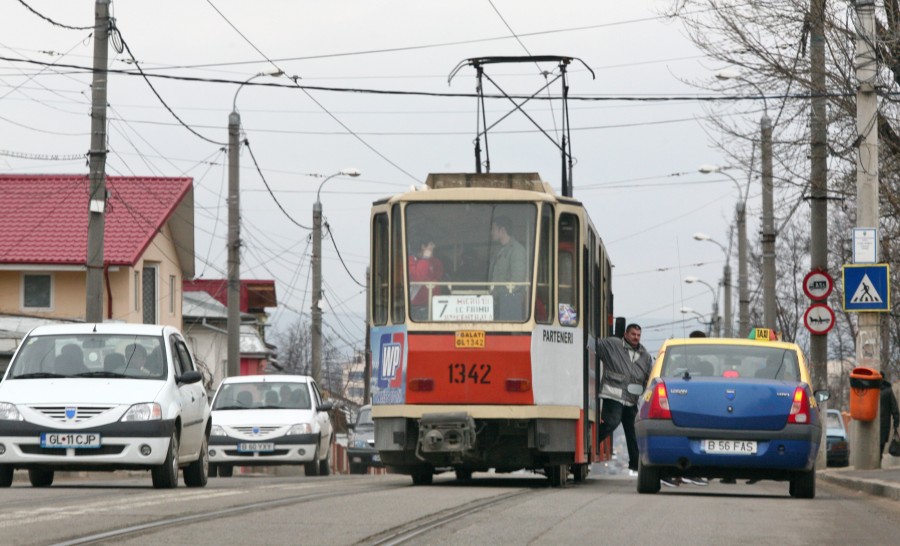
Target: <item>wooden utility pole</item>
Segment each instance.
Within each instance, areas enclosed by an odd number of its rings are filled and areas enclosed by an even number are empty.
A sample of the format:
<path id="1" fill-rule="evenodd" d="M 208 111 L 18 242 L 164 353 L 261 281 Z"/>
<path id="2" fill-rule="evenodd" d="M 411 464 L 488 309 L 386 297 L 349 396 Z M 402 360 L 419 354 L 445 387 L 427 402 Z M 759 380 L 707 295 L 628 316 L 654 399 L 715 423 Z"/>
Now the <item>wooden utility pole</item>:
<path id="1" fill-rule="evenodd" d="M 106 199 L 105 168 L 107 149 L 106 127 L 107 119 L 106 113 L 108 73 L 109 0 L 95 0 L 94 52 L 92 85 L 91 140 L 89 155 L 89 174 L 90 184 L 88 234 L 86 264 L 86 308 L 85 321 L 90 322 L 103 322 L 103 283 L 105 212 Z"/>
<path id="2" fill-rule="evenodd" d="M 824 21 L 826 0 L 811 0 L 810 9 L 810 73 L 811 87 L 810 154 L 811 158 L 810 173 L 810 207 L 811 211 L 810 234 L 810 262 L 811 270 L 828 271 L 827 252 L 828 239 L 827 210 L 827 141 L 825 49 Z M 810 364 L 813 386 L 813 390 L 827 390 L 827 335 L 810 333 Z M 825 468 L 825 430 L 823 426 L 821 447 L 817 461 L 817 467 Z M 821 415 L 825 415 L 824 407 Z"/>

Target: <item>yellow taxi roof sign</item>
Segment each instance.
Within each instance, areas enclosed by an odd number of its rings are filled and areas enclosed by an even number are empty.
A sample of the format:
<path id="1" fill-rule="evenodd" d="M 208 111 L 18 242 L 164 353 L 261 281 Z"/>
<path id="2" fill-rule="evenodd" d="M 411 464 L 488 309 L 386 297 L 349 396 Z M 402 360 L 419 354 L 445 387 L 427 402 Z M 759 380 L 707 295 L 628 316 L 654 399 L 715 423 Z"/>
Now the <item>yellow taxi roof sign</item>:
<path id="1" fill-rule="evenodd" d="M 778 341 L 779 337 L 777 332 L 772 329 L 766 328 L 752 328 L 747 338 L 759 341 Z"/>

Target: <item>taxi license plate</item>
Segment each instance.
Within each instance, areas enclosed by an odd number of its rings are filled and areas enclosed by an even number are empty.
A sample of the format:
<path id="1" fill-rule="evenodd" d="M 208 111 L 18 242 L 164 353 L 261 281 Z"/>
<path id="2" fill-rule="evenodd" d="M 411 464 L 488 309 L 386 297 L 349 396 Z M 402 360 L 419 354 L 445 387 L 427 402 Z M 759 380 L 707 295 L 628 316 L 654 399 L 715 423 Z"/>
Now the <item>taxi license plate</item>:
<path id="1" fill-rule="evenodd" d="M 242 443 L 238 444 L 238 452 L 270 452 L 275 450 L 274 443 L 270 442 L 254 442 L 252 443 Z"/>
<path id="2" fill-rule="evenodd" d="M 42 448 L 76 448 L 95 449 L 101 447 L 101 435 L 98 433 L 41 433 L 40 440 Z"/>
<path id="3" fill-rule="evenodd" d="M 701 440 L 701 448 L 703 452 L 713 454 L 735 454 L 740 455 L 757 453 L 757 441 L 726 440 Z"/>

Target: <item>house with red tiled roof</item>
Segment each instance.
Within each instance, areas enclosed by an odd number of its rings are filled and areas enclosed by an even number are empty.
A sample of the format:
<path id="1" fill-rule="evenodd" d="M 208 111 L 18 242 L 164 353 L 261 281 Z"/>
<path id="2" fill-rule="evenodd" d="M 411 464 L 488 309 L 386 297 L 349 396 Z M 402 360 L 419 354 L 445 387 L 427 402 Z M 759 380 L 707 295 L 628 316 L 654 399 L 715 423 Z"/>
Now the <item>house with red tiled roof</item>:
<path id="1" fill-rule="evenodd" d="M 134 323 L 157 323 L 182 327 L 182 281 L 194 277 L 194 232 L 193 187 L 191 178 L 107 176 L 107 199 L 105 209 L 104 263 L 103 270 L 104 292 L 103 310 L 104 320 Z M 88 232 L 90 180 L 87 175 L 7 175 L 0 177 L 0 314 L 64 320 L 84 320 L 86 312 L 86 264 Z"/>

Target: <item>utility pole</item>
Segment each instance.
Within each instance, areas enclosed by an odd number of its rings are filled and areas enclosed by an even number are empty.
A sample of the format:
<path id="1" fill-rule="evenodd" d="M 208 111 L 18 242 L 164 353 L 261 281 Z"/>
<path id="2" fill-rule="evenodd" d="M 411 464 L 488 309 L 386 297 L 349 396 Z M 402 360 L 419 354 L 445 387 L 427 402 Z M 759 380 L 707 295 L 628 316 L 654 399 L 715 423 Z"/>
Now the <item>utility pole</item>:
<path id="1" fill-rule="evenodd" d="M 878 207 L 879 183 L 877 112 L 877 97 L 875 92 L 877 61 L 872 45 L 876 37 L 875 30 L 874 0 L 857 0 L 856 6 L 859 22 L 859 33 L 857 37 L 855 63 L 858 81 L 857 102 L 857 128 L 859 148 L 857 159 L 857 227 L 878 229 L 880 216 Z M 879 418 L 869 422 L 853 420 L 851 424 L 851 437 L 855 444 L 851 450 L 851 464 L 857 469 L 878 469 L 881 465 Z M 880 370 L 881 333 L 879 312 L 862 312 L 857 314 L 858 322 L 856 345 L 857 365 Z"/>
<path id="2" fill-rule="evenodd" d="M 724 302 L 724 310 L 723 308 L 725 325 L 724 332 L 724 337 L 729 338 L 734 337 L 733 328 L 732 295 L 731 269 L 728 261 L 730 258 L 726 255 L 726 262 L 723 268 Z"/>
<path id="3" fill-rule="evenodd" d="M 228 184 L 229 188 L 228 199 L 228 220 L 227 315 L 227 377 L 240 375 L 240 243 L 239 171 L 240 123 L 240 116 L 235 109 L 229 114 L 228 123 L 229 142 L 228 147 Z"/>
<path id="4" fill-rule="evenodd" d="M 776 267 L 775 263 L 776 239 L 773 199 L 772 134 L 772 125 L 768 115 L 764 113 L 760 121 L 761 143 L 762 205 L 762 251 L 763 267 L 762 274 L 763 278 L 764 322 L 763 326 L 778 331 L 777 318 L 776 295 Z"/>
<path id="5" fill-rule="evenodd" d="M 322 312 L 320 300 L 322 292 L 321 263 L 321 240 L 322 206 L 318 198 L 313 205 L 312 256 L 311 260 L 312 274 L 311 321 L 311 376 L 318 385 L 321 379 L 322 355 Z"/>
<path id="6" fill-rule="evenodd" d="M 738 337 L 747 337 L 749 333 L 749 306 L 750 300 L 749 296 L 747 266 L 747 255 L 748 249 L 746 227 L 746 199 L 742 196 L 736 206 L 736 213 L 738 228 L 738 259 L 739 265 L 738 274 L 739 296 L 739 326 Z"/>
<path id="7" fill-rule="evenodd" d="M 810 78 L 811 84 L 810 155 L 811 159 L 810 172 L 810 209 L 811 213 L 810 230 L 810 262 L 811 270 L 827 271 L 828 267 L 827 234 L 828 230 L 827 217 L 827 141 L 825 44 L 824 21 L 826 0 L 810 0 Z M 810 333 L 810 365 L 814 390 L 827 390 L 827 335 Z M 820 449 L 816 465 L 820 468 L 824 468 L 826 463 L 824 449 Z M 822 430 L 821 445 L 826 446 L 825 428 Z M 828 404 L 822 404 L 821 410 L 824 415 Z"/>
<path id="8" fill-rule="evenodd" d="M 105 208 L 106 200 L 105 167 L 107 150 L 106 133 L 106 116 L 108 73 L 109 0 L 95 0 L 94 52 L 92 84 L 91 141 L 89 155 L 89 171 L 90 185 L 88 235 L 86 265 L 86 322 L 103 322 L 103 287 Z"/>

